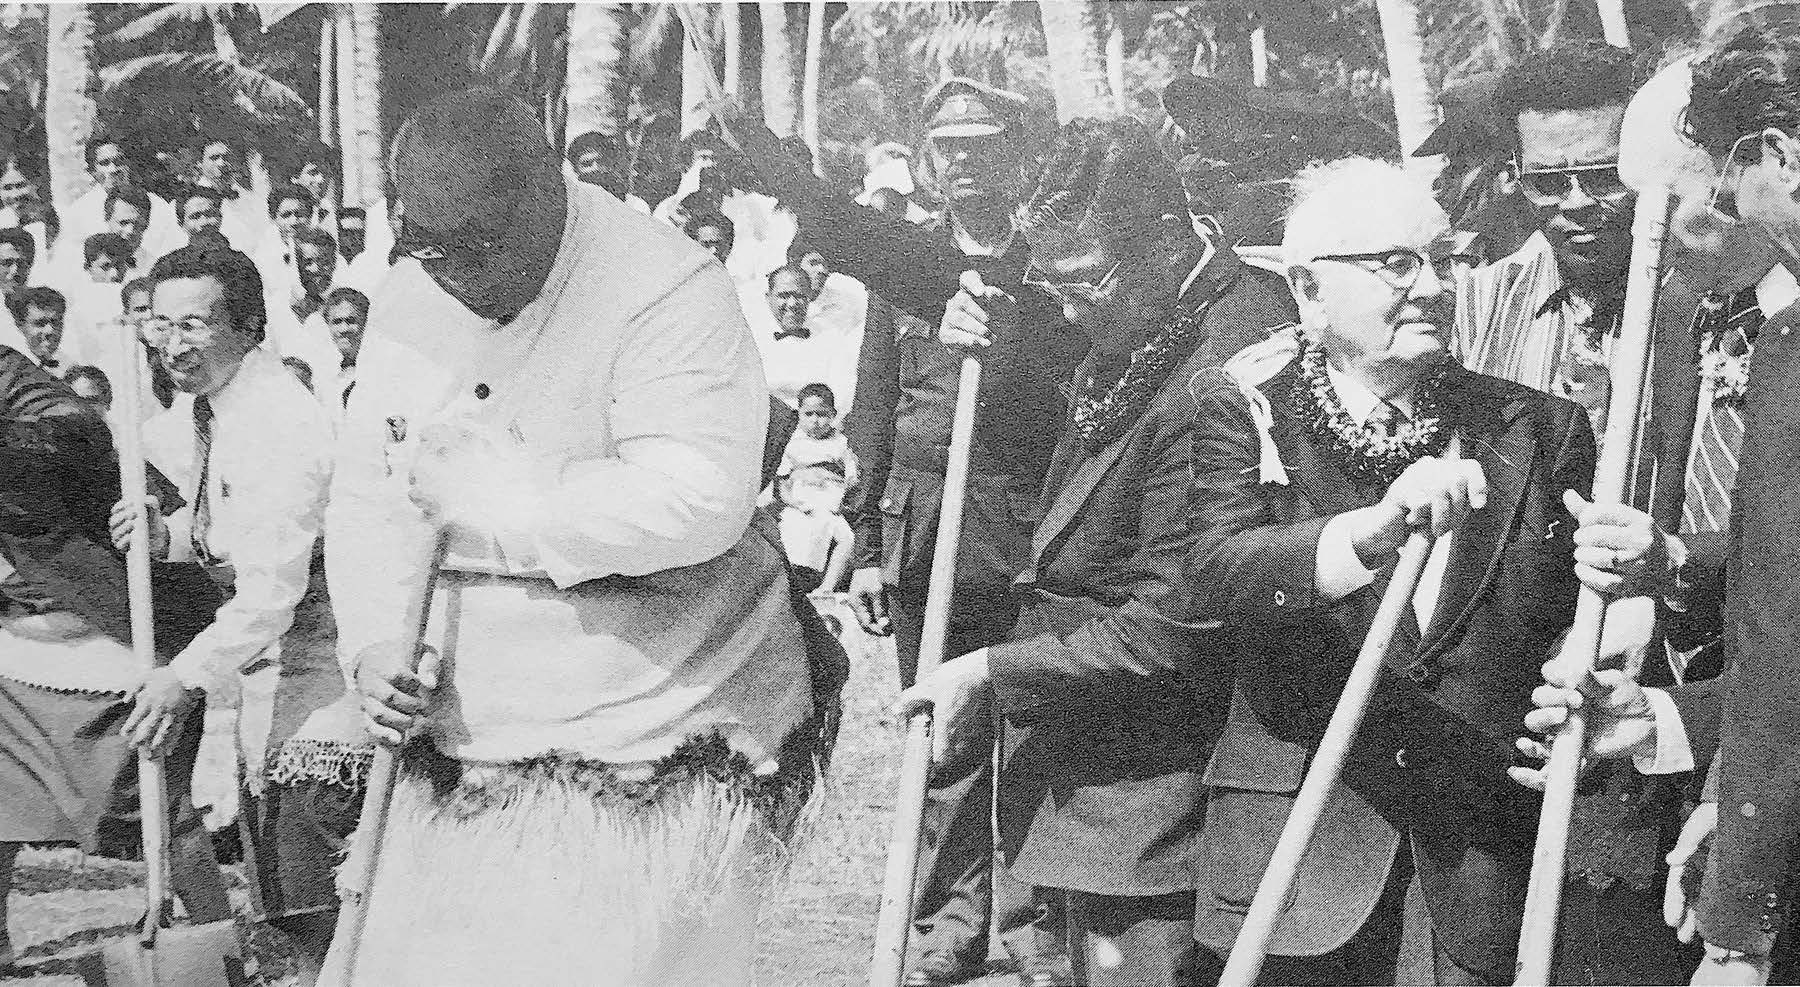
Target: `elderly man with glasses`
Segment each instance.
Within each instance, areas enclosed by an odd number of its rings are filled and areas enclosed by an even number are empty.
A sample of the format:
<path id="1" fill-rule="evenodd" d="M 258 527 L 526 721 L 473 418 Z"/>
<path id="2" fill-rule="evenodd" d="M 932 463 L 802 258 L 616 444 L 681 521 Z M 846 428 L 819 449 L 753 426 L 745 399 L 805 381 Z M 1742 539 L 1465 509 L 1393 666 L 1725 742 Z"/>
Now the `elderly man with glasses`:
<path id="1" fill-rule="evenodd" d="M 1595 462 L 1587 416 L 1566 400 L 1466 370 L 1450 356 L 1451 282 L 1460 263 L 1449 224 L 1423 179 L 1387 163 L 1352 157 L 1302 174 L 1282 245 L 1303 334 L 1297 357 L 1201 378 L 1194 441 L 1196 535 L 1186 570 L 1193 614 L 1224 623 L 1236 671 L 1228 718 L 1205 771 L 1207 798 L 1194 864 L 1200 889 L 1195 935 L 1221 957 L 1229 951 L 1395 565 L 1397 550 L 1414 530 L 1437 537 L 1389 651 L 1370 707 L 1274 933 L 1262 978 L 1269 983 L 1510 983 L 1538 811 L 1536 797 L 1508 781 L 1518 717 L 1526 713 L 1539 668 L 1573 618 L 1572 521 L 1559 500 L 1566 489 L 1587 490 Z"/>
<path id="2" fill-rule="evenodd" d="M 400 259 L 373 300 L 356 386 L 343 419 L 328 527 L 327 559 L 342 656 L 379 740 L 406 746 L 356 969 L 356 984 L 490 985 L 499 983 L 734 984 L 751 981 L 757 912 L 786 855 L 783 846 L 822 766 L 843 656 L 790 580 L 774 525 L 755 509 L 769 403 L 759 359 L 728 274 L 694 243 L 592 186 L 566 178 L 530 107 L 498 89 L 477 88 L 442 96 L 412 114 L 393 140 L 392 172 L 404 213 Z M 433 572 L 434 543 L 442 557 L 428 637 L 434 650 L 415 673 L 419 628 L 405 617 Z"/>

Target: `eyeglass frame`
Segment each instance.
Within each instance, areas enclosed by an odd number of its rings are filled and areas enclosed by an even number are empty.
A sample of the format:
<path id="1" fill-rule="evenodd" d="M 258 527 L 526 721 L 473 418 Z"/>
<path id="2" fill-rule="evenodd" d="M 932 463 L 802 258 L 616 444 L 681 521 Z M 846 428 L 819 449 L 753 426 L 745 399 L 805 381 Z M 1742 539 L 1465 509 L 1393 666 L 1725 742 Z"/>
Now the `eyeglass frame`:
<path id="1" fill-rule="evenodd" d="M 1078 281 L 1058 282 L 1050 281 L 1035 264 L 1028 262 L 1021 278 L 1021 284 L 1035 288 L 1060 301 L 1067 295 L 1073 295 L 1082 301 L 1092 303 L 1101 299 L 1114 282 L 1125 261 L 1121 258 L 1096 282 Z"/>
<path id="2" fill-rule="evenodd" d="M 1394 247 L 1379 251 L 1352 253 L 1317 255 L 1307 262 L 1328 261 L 1352 264 L 1377 277 L 1396 290 L 1411 292 L 1424 270 L 1429 266 L 1442 282 L 1449 282 L 1456 276 L 1454 269 L 1441 273 L 1437 270 L 1437 260 L 1470 268 L 1479 266 L 1481 257 L 1456 251 L 1437 259 L 1425 252 L 1408 247 Z M 1385 262 L 1396 255 L 1409 255 L 1419 264 L 1408 278 L 1399 281 L 1390 276 Z M 1382 262 L 1382 266 L 1374 268 L 1364 267 L 1362 263 L 1370 261 Z"/>
<path id="3" fill-rule="evenodd" d="M 190 345 L 195 345 L 206 337 L 218 332 L 221 328 L 197 316 L 192 316 L 179 320 L 149 315 L 139 323 L 137 330 L 141 343 L 160 351 L 166 350 L 177 337 Z M 177 328 L 180 332 L 171 332 Z"/>
<path id="4" fill-rule="evenodd" d="M 423 263 L 445 260 L 457 255 L 477 254 L 484 259 L 491 257 L 515 235 L 517 229 L 516 216 L 525 191 L 521 187 L 507 201 L 503 216 L 498 221 L 499 229 L 485 228 L 472 221 L 453 231 L 446 233 L 425 230 L 410 223 L 403 210 L 400 217 L 400 230 L 396 245 L 401 253 Z M 427 236 L 419 237 L 415 231 L 423 231 Z"/>
<path id="5" fill-rule="evenodd" d="M 1718 219 L 1730 223 L 1742 222 L 1741 212 L 1737 208 L 1737 188 L 1741 181 L 1744 167 L 1749 163 L 1738 161 L 1738 150 L 1748 140 L 1760 140 L 1763 132 L 1758 131 L 1742 135 L 1734 141 L 1727 153 L 1724 165 L 1709 197 L 1708 212 Z M 1728 183 L 1731 188 L 1730 203 L 1730 213 L 1720 207 L 1721 196 Z"/>
<path id="6" fill-rule="evenodd" d="M 1521 191 L 1529 199 L 1559 202 L 1567 198 L 1578 187 L 1593 199 L 1604 201 L 1618 199 L 1630 194 L 1630 189 L 1620 177 L 1616 190 L 1599 193 L 1580 183 L 1579 175 L 1584 172 L 1596 172 L 1612 170 L 1616 178 L 1620 160 L 1558 167 L 1525 168 L 1515 152 L 1511 163 Z M 1532 188 L 1524 176 L 1537 174 L 1556 174 L 1566 176 L 1569 184 L 1560 194 L 1544 194 Z"/>

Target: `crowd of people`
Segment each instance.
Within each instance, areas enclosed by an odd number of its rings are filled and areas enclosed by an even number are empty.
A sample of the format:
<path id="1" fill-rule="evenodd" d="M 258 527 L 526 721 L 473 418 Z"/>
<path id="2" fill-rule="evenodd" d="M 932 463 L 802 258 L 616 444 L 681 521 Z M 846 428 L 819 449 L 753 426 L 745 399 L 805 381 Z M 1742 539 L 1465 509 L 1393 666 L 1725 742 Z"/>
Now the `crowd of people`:
<path id="1" fill-rule="evenodd" d="M 686 141 L 678 191 L 654 207 L 631 194 L 633 158 L 618 136 L 582 133 L 558 156 L 529 106 L 495 89 L 445 94 L 411 114 L 392 141 L 392 194 L 365 209 L 339 203 L 329 148 L 271 155 L 273 186 L 252 193 L 239 147 L 202 137 L 178 169 L 109 134 L 88 144 L 92 191 L 53 205 L 28 154 L 0 165 L 0 557 L 0 903 L 19 845 L 51 842 L 128 853 L 138 748 L 170 764 L 174 887 L 195 922 L 230 914 L 208 829 L 240 816 L 265 918 L 295 940 L 308 983 L 333 960 L 337 863 L 351 842 L 375 744 L 398 746 L 401 766 L 354 963 L 355 984 L 750 983 L 758 918 L 830 759 L 847 661 L 807 595 L 844 591 L 864 632 L 894 637 L 903 713 L 934 712 L 933 764 L 913 902 L 907 987 L 960 984 L 1004 951 L 1023 986 L 1211 984 L 1231 950 L 1405 544 L 1433 536 L 1368 709 L 1268 945 L 1265 983 L 1506 983 L 1513 979 L 1550 736 L 1581 706 L 1590 758 L 1667 861 L 1669 934 L 1700 941 L 1695 983 L 1761 983 L 1793 976 L 1789 864 L 1800 841 L 1792 665 L 1796 515 L 1777 496 L 1793 455 L 1787 336 L 1800 315 L 1800 36 L 1764 28 L 1668 57 L 1573 41 L 1524 56 L 1453 111 L 1423 151 L 1449 156 L 1442 174 L 1365 155 L 1330 154 L 1285 178 L 1284 201 L 1185 182 L 1169 140 L 1130 118 L 1069 121 L 1034 154 L 1023 96 L 953 77 L 925 96 L 917 145 L 876 144 L 859 189 L 820 177 L 808 152 L 726 106 Z M 1676 201 L 1652 328 L 1653 362 L 1634 429 L 1610 421 L 1637 197 Z M 963 356 L 983 364 L 943 664 L 919 664 Z M 123 551 L 139 530 L 152 546 L 159 667 L 132 665 Z M 1563 653 L 1583 585 L 1611 599 L 1601 671 Z M 112 449 L 124 429 L 143 437 L 152 497 L 125 502 Z M 1592 490 L 1601 442 L 1633 441 L 1622 505 Z M 1205 108 L 1170 91 L 1165 102 L 1184 150 L 1206 150 Z"/>

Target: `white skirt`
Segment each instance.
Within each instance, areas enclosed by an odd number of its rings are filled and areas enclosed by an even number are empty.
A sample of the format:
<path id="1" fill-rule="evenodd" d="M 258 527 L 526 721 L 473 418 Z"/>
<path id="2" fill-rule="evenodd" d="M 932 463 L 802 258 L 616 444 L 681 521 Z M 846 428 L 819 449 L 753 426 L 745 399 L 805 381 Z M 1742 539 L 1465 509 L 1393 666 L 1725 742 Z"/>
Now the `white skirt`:
<path id="1" fill-rule="evenodd" d="M 783 836 L 807 802 L 810 779 L 756 779 L 702 756 L 656 773 L 648 764 L 635 771 L 549 757 L 512 765 L 466 766 L 454 784 L 434 783 L 427 770 L 404 770 L 396 786 L 352 983 L 357 987 L 490 987 L 497 984 L 638 987 L 747 985 L 752 983 L 759 908 L 778 883 L 788 852 Z"/>

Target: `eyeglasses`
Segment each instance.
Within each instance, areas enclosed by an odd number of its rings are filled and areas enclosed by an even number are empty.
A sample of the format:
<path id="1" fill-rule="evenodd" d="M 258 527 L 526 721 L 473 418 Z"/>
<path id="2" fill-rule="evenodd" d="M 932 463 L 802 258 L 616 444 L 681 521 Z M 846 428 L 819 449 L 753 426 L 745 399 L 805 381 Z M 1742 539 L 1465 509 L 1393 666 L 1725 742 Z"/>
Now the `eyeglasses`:
<path id="1" fill-rule="evenodd" d="M 401 253 L 421 262 L 440 261 L 456 256 L 472 259 L 486 258 L 493 255 L 506 240 L 506 234 L 482 230 L 469 226 L 454 234 L 437 234 L 414 225 L 402 217 L 398 248 Z"/>
<path id="2" fill-rule="evenodd" d="M 1400 247 L 1376 252 L 1319 255 L 1313 261 L 1331 261 L 1355 264 L 1376 275 L 1398 290 L 1411 290 L 1426 267 L 1430 266 L 1440 281 L 1449 282 L 1459 274 L 1478 265 L 1481 259 L 1471 254 L 1451 253 L 1435 258 L 1409 248 Z"/>
<path id="3" fill-rule="evenodd" d="M 195 316 L 177 321 L 159 317 L 147 317 L 139 325 L 139 336 L 142 342 L 154 348 L 164 349 L 179 341 L 193 346 L 207 338 L 214 332 L 214 326 Z"/>
<path id="4" fill-rule="evenodd" d="M 1556 168 L 1525 169 L 1515 156 L 1514 169 L 1527 196 L 1539 200 L 1557 201 L 1567 198 L 1577 187 L 1594 199 L 1605 200 L 1620 198 L 1628 194 L 1629 189 L 1620 178 L 1616 161 Z"/>
<path id="5" fill-rule="evenodd" d="M 1709 211 L 1722 220 L 1734 223 L 1742 220 L 1737 203 L 1737 190 L 1742 177 L 1742 169 L 1748 162 L 1739 155 L 1746 141 L 1754 141 L 1760 138 L 1760 132 L 1740 136 L 1733 144 L 1729 150 L 1719 178 L 1713 189 L 1708 205 Z"/>
<path id="6" fill-rule="evenodd" d="M 1079 281 L 1057 282 L 1049 280 L 1042 271 L 1033 265 L 1028 265 L 1021 280 L 1022 284 L 1036 288 L 1057 299 L 1072 298 L 1090 302 L 1098 301 L 1110 288 L 1122 266 L 1123 260 L 1116 262 L 1098 282 Z"/>

